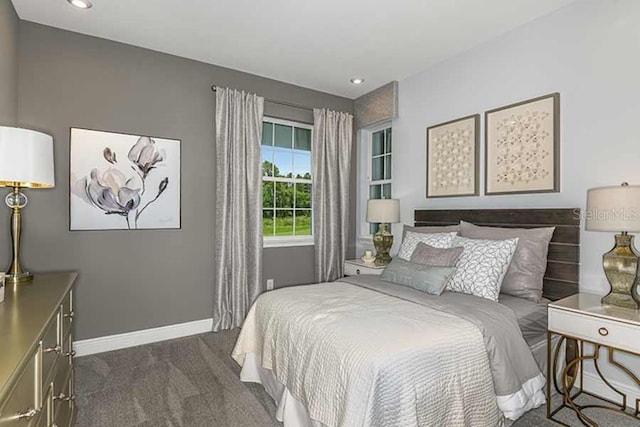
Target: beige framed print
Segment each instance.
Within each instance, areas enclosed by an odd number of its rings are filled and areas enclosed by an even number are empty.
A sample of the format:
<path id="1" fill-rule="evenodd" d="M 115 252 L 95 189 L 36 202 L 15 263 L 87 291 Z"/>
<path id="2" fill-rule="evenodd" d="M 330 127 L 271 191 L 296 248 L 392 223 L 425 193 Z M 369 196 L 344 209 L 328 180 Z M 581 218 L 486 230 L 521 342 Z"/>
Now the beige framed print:
<path id="1" fill-rule="evenodd" d="M 480 115 L 474 115 L 435 125 L 427 128 L 427 160 L 426 198 L 477 196 L 479 192 L 479 153 Z"/>
<path id="2" fill-rule="evenodd" d="M 559 92 L 524 101 L 485 112 L 485 194 L 490 195 L 525 193 L 560 192 L 560 97 Z"/>

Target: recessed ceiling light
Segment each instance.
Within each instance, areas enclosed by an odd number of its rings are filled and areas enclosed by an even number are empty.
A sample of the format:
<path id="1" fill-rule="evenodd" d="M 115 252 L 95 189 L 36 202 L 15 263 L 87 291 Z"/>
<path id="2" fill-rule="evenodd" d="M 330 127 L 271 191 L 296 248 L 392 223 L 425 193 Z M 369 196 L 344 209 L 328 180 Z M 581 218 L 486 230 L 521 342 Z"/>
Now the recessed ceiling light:
<path id="1" fill-rule="evenodd" d="M 89 9 L 92 7 L 92 3 L 88 0 L 67 0 L 69 3 L 77 8 L 84 9 Z"/>
<path id="2" fill-rule="evenodd" d="M 357 78 L 353 78 L 350 80 L 352 84 L 356 85 L 360 85 L 360 84 L 364 83 L 365 79 L 363 78 L 355 77 Z"/>

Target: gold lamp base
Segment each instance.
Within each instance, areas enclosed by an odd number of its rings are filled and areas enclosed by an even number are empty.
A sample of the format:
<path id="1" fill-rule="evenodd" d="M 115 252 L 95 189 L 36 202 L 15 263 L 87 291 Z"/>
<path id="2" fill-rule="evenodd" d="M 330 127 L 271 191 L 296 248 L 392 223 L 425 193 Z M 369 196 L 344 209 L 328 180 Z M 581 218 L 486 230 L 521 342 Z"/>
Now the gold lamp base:
<path id="1" fill-rule="evenodd" d="M 389 252 L 393 244 L 393 236 L 388 230 L 388 224 L 380 224 L 380 227 L 377 233 L 373 236 L 373 240 L 374 246 L 376 250 L 375 260 L 375 264 L 380 266 L 387 265 L 391 262 L 391 258 Z"/>
<path id="2" fill-rule="evenodd" d="M 19 187 L 14 187 L 13 190 L 5 199 L 6 205 L 12 209 L 11 222 L 11 228 L 12 248 L 13 252 L 11 265 L 5 276 L 6 283 L 15 285 L 29 282 L 33 280 L 33 274 L 23 271 L 21 265 L 19 256 L 21 247 L 20 240 L 22 229 L 22 216 L 21 209 L 27 205 L 28 201 L 27 197 L 21 192 Z"/>
<path id="3" fill-rule="evenodd" d="M 603 267 L 607 278 L 611 286 L 610 292 L 601 299 L 602 303 L 636 310 L 640 308 L 640 297 L 637 290 L 636 281 L 638 265 L 638 255 L 633 246 L 633 236 L 624 232 L 615 236 L 616 245 L 611 251 L 603 255 Z"/>
<path id="4" fill-rule="evenodd" d="M 30 282 L 33 280 L 33 274 L 28 272 L 22 272 L 18 274 L 11 274 L 7 273 L 5 277 L 5 282 L 9 284 L 18 284 Z"/>

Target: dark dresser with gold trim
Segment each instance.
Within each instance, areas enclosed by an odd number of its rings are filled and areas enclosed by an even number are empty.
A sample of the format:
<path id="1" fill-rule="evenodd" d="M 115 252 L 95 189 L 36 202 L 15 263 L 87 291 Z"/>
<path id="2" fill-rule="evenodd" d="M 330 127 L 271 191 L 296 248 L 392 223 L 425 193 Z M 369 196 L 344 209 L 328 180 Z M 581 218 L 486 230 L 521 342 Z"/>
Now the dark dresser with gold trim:
<path id="1" fill-rule="evenodd" d="M 75 272 L 36 274 L 32 283 L 7 286 L 4 302 L 0 303 L 0 427 L 71 427 L 74 419 L 72 325 L 74 315 L 72 289 L 77 277 Z"/>

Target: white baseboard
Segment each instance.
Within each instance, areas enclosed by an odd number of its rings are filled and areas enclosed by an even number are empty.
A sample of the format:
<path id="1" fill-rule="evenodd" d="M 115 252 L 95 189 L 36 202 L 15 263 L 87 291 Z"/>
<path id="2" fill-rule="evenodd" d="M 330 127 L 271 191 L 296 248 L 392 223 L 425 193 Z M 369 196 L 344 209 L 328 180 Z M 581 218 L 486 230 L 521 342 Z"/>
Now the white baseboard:
<path id="1" fill-rule="evenodd" d="M 73 342 L 73 346 L 77 356 L 82 356 L 94 354 L 163 341 L 212 331 L 213 319 L 204 319 L 195 321 L 155 328 L 108 336 L 78 341 Z"/>
<path id="2" fill-rule="evenodd" d="M 583 386 L 585 390 L 595 394 L 617 402 L 621 402 L 621 397 L 610 389 L 596 373 L 589 372 L 585 371 L 583 375 L 584 379 L 584 384 Z M 621 392 L 627 394 L 627 406 L 631 406 L 635 405 L 635 399 L 640 399 L 640 390 L 632 384 L 628 384 L 609 380 L 609 382 Z"/>

